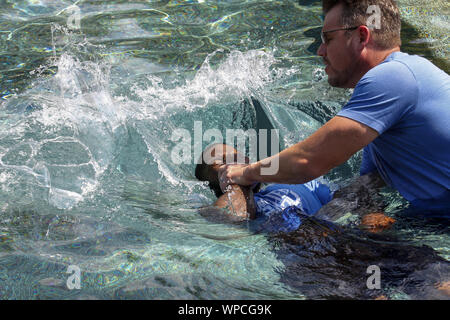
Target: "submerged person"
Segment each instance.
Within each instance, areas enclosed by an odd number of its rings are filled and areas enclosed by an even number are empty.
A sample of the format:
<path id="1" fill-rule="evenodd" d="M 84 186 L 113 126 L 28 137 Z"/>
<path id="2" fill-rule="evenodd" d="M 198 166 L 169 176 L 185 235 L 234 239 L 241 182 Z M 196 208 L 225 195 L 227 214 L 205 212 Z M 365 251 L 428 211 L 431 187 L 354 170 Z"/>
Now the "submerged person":
<path id="1" fill-rule="evenodd" d="M 232 184 L 223 194 L 218 179 L 218 170 L 223 163 L 237 162 L 239 157 L 237 150 L 227 144 L 215 144 L 203 150 L 201 164 L 197 165 L 195 172 L 197 179 L 209 182 L 209 186 L 214 190 L 218 198 L 213 207 L 201 209 L 202 214 L 213 218 L 231 221 L 239 221 L 261 217 L 266 220 L 265 231 L 284 232 L 296 231 L 302 223 L 302 218 L 314 216 L 325 205 L 333 199 L 333 194 L 327 185 L 316 180 L 303 184 L 292 185 L 282 184 L 271 184 L 256 192 L 255 187 L 246 187 Z M 391 226 L 394 220 L 381 213 L 367 213 L 362 219 L 362 226 L 372 232 L 379 232 Z M 222 209 L 226 212 L 219 213 L 212 208 Z M 242 156 L 241 159 L 248 163 L 248 158 Z"/>
<path id="2" fill-rule="evenodd" d="M 223 222 L 241 222 L 250 219 L 261 219 L 260 225 L 250 224 L 250 229 L 269 233 L 269 241 L 275 243 L 274 251 L 285 267 L 280 276 L 280 281 L 314 299 L 335 298 L 386 299 L 391 286 L 405 288 L 405 282 L 413 297 L 424 290 L 414 290 L 418 280 L 415 274 L 418 270 L 439 270 L 439 276 L 420 280 L 427 289 L 427 295 L 437 299 L 448 299 L 447 287 L 450 274 L 450 264 L 430 248 L 426 246 L 417 247 L 409 245 L 403 241 L 393 242 L 392 235 L 369 233 L 360 238 L 357 230 L 348 230 L 344 232 L 330 221 L 323 221 L 315 219 L 320 211 L 334 196 L 327 185 L 316 181 L 301 185 L 284 185 L 274 184 L 258 191 L 259 187 L 232 185 L 223 194 L 220 188 L 217 173 L 221 163 L 238 161 L 238 153 L 233 147 L 223 144 L 214 144 L 203 151 L 201 164 L 196 165 L 195 176 L 202 181 L 207 181 L 218 197 L 213 207 L 201 208 L 200 212 L 204 217 Z M 381 231 L 391 226 L 394 220 L 380 213 L 376 214 L 370 213 L 362 216 L 362 225 L 370 231 Z M 383 270 L 383 284 L 388 290 L 371 290 L 366 285 L 368 265 L 380 265 Z M 319 267 L 327 272 L 315 272 Z M 346 192 L 344 188 L 338 191 L 342 194 Z"/>
<path id="3" fill-rule="evenodd" d="M 450 208 L 450 79 L 449 75 L 424 58 L 400 52 L 401 41 L 400 37 L 401 23 L 399 10 L 394 0 L 323 0 L 325 19 L 321 35 L 323 42 L 317 52 L 324 60 L 329 84 L 334 87 L 355 89 L 351 98 L 338 114 L 308 138 L 273 156 L 254 163 L 222 166 L 219 170 L 221 189 L 233 184 L 248 186 L 258 182 L 300 184 L 308 182 L 327 173 L 331 169 L 345 162 L 354 154 L 364 148 L 361 175 L 376 171 L 387 184 L 397 190 L 413 207 L 448 212 Z M 374 28 L 368 26 L 372 15 L 367 13 L 370 6 L 376 6 L 380 12 L 380 24 Z M 261 168 L 271 167 L 274 162 L 280 164 L 277 173 L 270 175 L 262 175 Z"/>
<path id="4" fill-rule="evenodd" d="M 312 181 L 306 184 L 296 185 L 291 185 L 273 184 L 255 193 L 255 188 L 232 185 L 223 194 L 220 188 L 218 177 L 218 170 L 221 164 L 231 161 L 236 163 L 238 159 L 238 154 L 237 150 L 230 146 L 225 144 L 215 144 L 205 149 L 202 155 L 202 163 L 196 166 L 195 176 L 202 181 L 208 181 L 210 186 L 215 192 L 218 197 L 217 201 L 214 203 L 214 207 L 226 210 L 222 218 L 226 217 L 232 221 L 240 221 L 248 219 L 252 220 L 261 216 L 272 220 L 273 226 L 267 224 L 268 227 L 277 231 L 289 232 L 297 229 L 301 223 L 301 216 L 297 213 L 301 213 L 307 216 L 311 216 L 318 212 L 322 206 L 328 203 L 332 198 L 332 193 L 328 186 L 317 181 Z M 213 216 L 221 213 L 212 212 Z M 242 157 L 247 163 L 248 158 Z M 278 214 L 278 221 L 274 221 Z"/>

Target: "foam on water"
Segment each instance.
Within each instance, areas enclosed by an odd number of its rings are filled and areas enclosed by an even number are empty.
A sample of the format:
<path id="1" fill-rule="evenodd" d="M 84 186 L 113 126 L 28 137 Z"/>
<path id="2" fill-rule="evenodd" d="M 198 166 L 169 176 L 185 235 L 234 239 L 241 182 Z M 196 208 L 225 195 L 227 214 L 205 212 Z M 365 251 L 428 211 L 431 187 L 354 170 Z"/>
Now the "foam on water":
<path id="1" fill-rule="evenodd" d="M 243 100 L 266 89 L 268 85 L 298 72 L 297 68 L 276 67 L 278 61 L 272 52 L 264 50 L 234 51 L 227 53 L 219 50 L 209 55 L 197 71 L 190 75 L 178 70 L 156 74 L 146 74 L 143 81 L 124 83 L 122 75 L 116 76 L 115 69 L 126 70 L 128 65 L 133 65 L 133 58 L 112 59 L 109 55 L 102 57 L 102 47 L 92 45 L 85 39 L 80 41 L 79 36 L 58 25 L 53 25 L 54 53 L 60 45 L 63 51 L 60 55 L 52 58 L 49 65 L 40 67 L 31 73 L 39 75 L 53 68 L 57 70 L 55 76 L 39 76 L 29 90 L 2 103 L 1 108 L 3 123 L 0 163 L 3 176 L 22 178 L 8 180 L 2 187 L 2 198 L 7 203 L 30 205 L 42 201 L 58 209 L 71 209 L 82 203 L 87 195 L 101 194 L 106 186 L 102 183 L 113 183 L 109 177 L 122 172 L 124 166 L 118 160 L 129 152 L 126 145 L 127 135 L 138 135 L 132 139 L 139 139 L 146 148 L 138 151 L 130 161 L 153 167 L 142 179 L 157 179 L 162 190 L 166 184 L 185 189 L 189 195 L 196 187 L 205 185 L 192 180 L 192 174 L 186 175 L 170 161 L 169 152 L 173 143 L 170 139 L 170 132 L 181 126 L 193 126 L 186 119 L 195 118 L 195 112 L 227 105 L 237 105 Z M 209 120 L 205 116 L 202 120 L 210 126 L 225 127 L 233 124 L 221 123 L 219 119 Z M 86 60 L 82 52 L 97 50 L 94 59 Z M 137 167 L 134 174 L 142 173 L 143 167 Z M 119 94 L 115 94 L 115 88 L 120 88 Z M 226 113 L 238 111 L 221 110 Z M 31 187 L 37 184 L 39 188 Z"/>

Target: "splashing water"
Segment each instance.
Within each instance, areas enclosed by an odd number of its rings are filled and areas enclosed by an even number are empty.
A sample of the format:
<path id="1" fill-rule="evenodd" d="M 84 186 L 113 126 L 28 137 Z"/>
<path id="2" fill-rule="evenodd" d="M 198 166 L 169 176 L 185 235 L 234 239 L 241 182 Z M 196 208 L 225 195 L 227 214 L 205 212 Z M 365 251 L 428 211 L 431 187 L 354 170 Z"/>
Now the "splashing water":
<path id="1" fill-rule="evenodd" d="M 224 134 L 226 128 L 254 128 L 256 121 L 252 99 L 258 100 L 271 123 L 280 130 L 282 145 L 287 146 L 307 137 L 336 112 L 349 96 L 349 92 L 329 88 L 319 59 L 312 56 L 317 39 L 309 33 L 321 27 L 318 6 L 300 6 L 293 0 L 283 4 L 247 2 L 237 9 L 233 3 L 211 6 L 208 1 L 182 6 L 157 3 L 150 8 L 144 3 L 80 3 L 82 31 L 69 31 L 63 26 L 64 6 L 48 1 L 39 3 L 23 1 L 3 8 L 2 17 L 11 30 L 1 38 L 10 57 L 18 80 L 7 82 L 0 78 L 6 87 L 0 107 L 0 298 L 225 298 L 230 299 L 327 297 L 319 287 L 328 281 L 335 284 L 339 270 L 351 270 L 344 257 L 336 256 L 336 268 L 327 276 L 319 275 L 314 268 L 326 262 L 325 253 L 366 248 L 371 262 L 378 257 L 366 247 L 377 243 L 353 239 L 356 247 L 346 248 L 342 239 L 304 242 L 256 233 L 251 225 L 240 226 L 212 223 L 202 218 L 197 209 L 214 202 L 213 191 L 194 177 L 195 164 L 175 165 L 170 158 L 176 143 L 170 139 L 175 129 L 185 128 L 193 135 L 194 121 L 202 121 L 202 130 L 217 128 Z M 448 259 L 448 233 L 445 225 L 435 223 L 415 240 L 416 220 L 411 218 L 395 231 L 398 236 L 427 243 Z M 326 177 L 333 183 L 340 186 L 358 173 L 358 155 Z M 83 272 L 82 291 L 69 291 L 65 285 L 67 265 L 78 265 Z M 340 297 L 365 297 L 358 285 L 350 280 L 333 292 Z M 401 212 L 406 205 L 395 193 L 387 190 L 383 197 L 389 204 L 387 213 Z M 446 274 L 437 257 L 416 251 L 429 257 L 431 274 Z M 358 210 L 358 202 L 351 194 L 339 210 L 353 212 Z M 306 286 L 296 284 L 309 279 L 318 286 L 309 293 Z M 394 280 L 392 297 L 412 291 L 398 289 Z M 318 229 L 306 229 L 301 232 L 314 234 Z M 15 61 L 12 54 L 17 52 L 22 61 Z"/>

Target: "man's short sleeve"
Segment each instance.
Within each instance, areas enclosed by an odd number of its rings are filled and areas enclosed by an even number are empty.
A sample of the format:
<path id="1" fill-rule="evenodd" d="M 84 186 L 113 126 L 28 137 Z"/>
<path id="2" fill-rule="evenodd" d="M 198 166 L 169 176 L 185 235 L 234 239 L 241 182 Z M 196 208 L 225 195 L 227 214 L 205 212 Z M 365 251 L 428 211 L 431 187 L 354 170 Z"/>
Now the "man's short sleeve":
<path id="1" fill-rule="evenodd" d="M 337 115 L 339 116 L 346 117 L 367 125 L 381 134 L 400 121 L 402 117 L 416 105 L 418 97 L 418 89 L 417 82 L 413 74 L 407 66 L 400 62 L 394 61 L 387 61 L 368 71 L 358 83 L 350 100 Z"/>

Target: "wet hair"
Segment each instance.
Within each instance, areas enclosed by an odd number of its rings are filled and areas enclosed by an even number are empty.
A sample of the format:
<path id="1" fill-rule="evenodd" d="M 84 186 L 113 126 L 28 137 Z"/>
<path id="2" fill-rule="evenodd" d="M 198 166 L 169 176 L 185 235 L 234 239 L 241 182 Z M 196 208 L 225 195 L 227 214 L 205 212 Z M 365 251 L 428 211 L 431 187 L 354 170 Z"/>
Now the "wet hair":
<path id="1" fill-rule="evenodd" d="M 201 163 L 196 164 L 195 172 L 195 176 L 198 180 L 203 181 L 208 181 L 209 183 L 209 187 L 214 191 L 216 196 L 219 197 L 223 194 L 218 179 L 211 179 L 212 173 L 212 169 L 211 165 L 206 164 L 204 157 L 205 153 L 210 151 L 210 149 L 215 146 L 210 146 L 203 151 L 201 157 Z"/>
<path id="2" fill-rule="evenodd" d="M 205 156 L 211 153 L 212 149 L 214 149 L 218 146 L 222 146 L 223 149 L 219 149 L 224 153 L 219 155 L 216 154 L 217 150 L 214 151 L 214 159 L 221 161 L 223 163 L 238 163 L 239 154 L 234 147 L 224 144 L 219 143 L 208 146 L 202 153 L 201 159 L 196 166 L 195 171 L 195 175 L 198 180 L 203 181 L 209 181 L 209 186 L 215 193 L 217 197 L 220 197 L 223 193 L 221 189 L 217 174 L 217 171 L 213 170 L 213 165 L 205 163 Z M 223 152 L 228 148 L 231 148 L 234 155 L 233 159 L 227 159 L 227 152 Z M 249 163 L 249 157 L 244 157 L 245 163 Z"/>
<path id="3" fill-rule="evenodd" d="M 195 169 L 195 176 L 198 180 L 203 181 L 207 181 L 209 182 L 209 186 L 215 193 L 218 197 L 223 194 L 220 187 L 218 180 L 216 181 L 212 179 L 210 179 L 211 173 L 211 166 L 206 164 L 204 161 L 200 164 L 197 164 L 196 168 Z"/>
<path id="4" fill-rule="evenodd" d="M 343 6 L 343 11 L 341 19 L 342 26 L 348 28 L 367 24 L 367 19 L 374 13 L 368 13 L 368 9 L 370 6 L 375 5 L 379 7 L 381 12 L 381 21 L 380 28 L 372 28 L 371 33 L 376 47 L 383 50 L 391 49 L 401 45 L 401 39 L 400 35 L 401 31 L 401 22 L 399 8 L 394 0 L 323 0 L 323 11 L 325 15 L 333 8 L 337 5 L 342 4 Z"/>
<path id="5" fill-rule="evenodd" d="M 208 181 L 206 173 L 207 167 L 207 166 L 204 162 L 202 157 L 202 163 L 196 165 L 195 172 L 195 176 L 198 180 L 203 181 Z"/>

